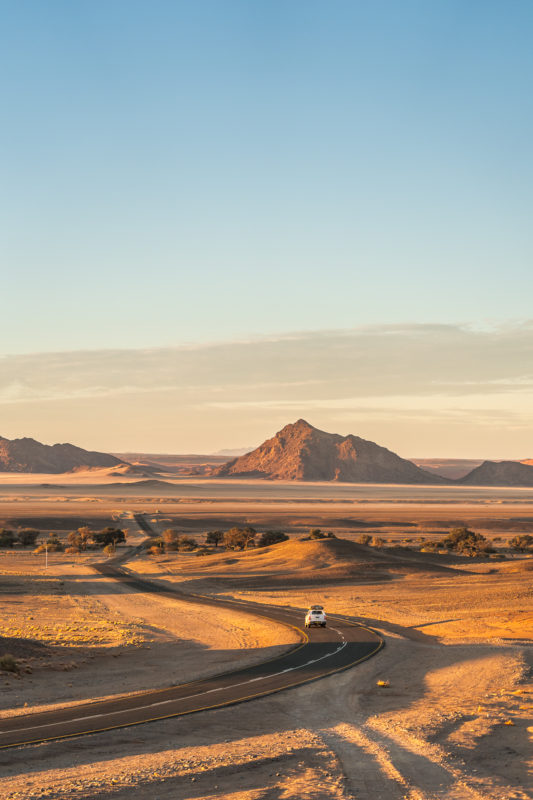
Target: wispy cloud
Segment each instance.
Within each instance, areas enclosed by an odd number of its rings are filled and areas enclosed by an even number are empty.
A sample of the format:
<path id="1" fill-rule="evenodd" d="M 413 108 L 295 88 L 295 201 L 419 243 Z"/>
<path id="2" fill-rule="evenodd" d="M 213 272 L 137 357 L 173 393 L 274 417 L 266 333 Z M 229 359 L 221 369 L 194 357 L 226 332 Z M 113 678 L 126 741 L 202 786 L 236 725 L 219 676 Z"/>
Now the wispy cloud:
<path id="1" fill-rule="evenodd" d="M 224 436 L 212 446 L 236 445 L 260 439 L 275 423 L 306 414 L 325 425 L 341 420 L 374 430 L 378 423 L 413 430 L 417 420 L 452 424 L 477 427 L 495 425 L 524 430 L 533 426 L 533 326 L 532 322 L 480 330 L 464 326 L 438 325 L 367 326 L 350 330 L 299 333 L 241 341 L 157 349 L 86 351 L 0 357 L 0 403 L 9 428 L 18 434 L 31 412 L 32 430 L 38 434 L 40 414 L 49 421 L 54 407 L 69 408 L 68 418 L 87 424 L 87 402 L 113 413 L 120 403 L 124 422 L 137 431 L 136 414 L 145 407 L 168 430 L 181 426 L 191 431 L 224 427 Z M 101 426 L 102 418 L 93 421 Z"/>

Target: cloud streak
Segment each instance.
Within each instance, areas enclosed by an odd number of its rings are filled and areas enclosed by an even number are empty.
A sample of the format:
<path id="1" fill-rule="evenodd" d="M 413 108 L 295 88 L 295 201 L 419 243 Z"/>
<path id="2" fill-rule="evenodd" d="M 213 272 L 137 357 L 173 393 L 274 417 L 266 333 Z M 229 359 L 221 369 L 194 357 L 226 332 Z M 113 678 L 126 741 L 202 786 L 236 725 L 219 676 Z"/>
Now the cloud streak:
<path id="1" fill-rule="evenodd" d="M 254 340 L 156 349 L 87 351 L 5 356 L 0 359 L 0 400 L 4 421 L 4 435 L 21 435 L 31 414 L 32 430 L 38 435 L 41 416 L 46 429 L 51 430 L 54 408 L 85 432 L 93 409 L 99 410 L 91 424 L 103 435 L 106 414 L 114 414 L 119 404 L 128 430 L 138 432 L 142 427 L 138 417 L 141 409 L 166 423 L 170 436 L 166 450 L 177 449 L 183 428 L 189 431 L 186 448 L 205 449 L 207 434 L 213 438 L 212 447 L 245 444 L 258 440 L 292 417 L 307 415 L 317 424 L 328 425 L 357 423 L 360 435 L 386 424 L 393 439 L 414 438 L 416 420 L 426 431 L 429 424 L 459 426 L 464 437 L 468 426 L 485 430 L 488 425 L 524 432 L 533 425 L 533 323 L 523 323 L 480 330 L 466 326 L 438 325 L 367 326 L 350 330 L 300 333 Z M 147 447 L 147 442 L 139 442 L 133 434 L 128 447 Z M 59 416 L 54 428 L 59 432 L 62 421 Z M 107 446 L 100 437 L 97 446 Z M 152 447 L 161 448 L 160 438 Z"/>

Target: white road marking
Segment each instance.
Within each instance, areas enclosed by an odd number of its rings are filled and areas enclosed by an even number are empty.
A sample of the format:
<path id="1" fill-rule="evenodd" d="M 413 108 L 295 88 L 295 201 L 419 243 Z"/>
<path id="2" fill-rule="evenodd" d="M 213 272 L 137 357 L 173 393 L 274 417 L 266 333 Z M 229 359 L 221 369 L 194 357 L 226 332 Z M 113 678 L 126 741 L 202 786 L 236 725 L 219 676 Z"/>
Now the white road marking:
<path id="1" fill-rule="evenodd" d="M 79 717 L 63 721 L 69 723 L 89 720 L 111 715 L 128 713 L 147 709 L 163 705 L 206 695 L 217 692 L 223 691 L 229 688 L 235 688 L 255 682 L 272 678 L 293 671 L 300 669 L 335 655 L 346 647 L 348 643 L 345 638 L 342 632 L 333 628 L 329 628 L 338 634 L 341 638 L 342 644 L 335 650 L 316 659 L 312 659 L 300 665 L 288 668 L 279 672 L 257 677 L 252 679 L 228 686 L 216 688 L 195 694 L 163 701 L 159 701 L 145 706 L 137 706 L 133 708 L 107 712 L 83 717 Z M 0 735 L 19 732 L 28 732 L 39 729 L 52 727 L 61 723 L 62 721 L 58 721 L 28 728 L 18 728 L 1 731 Z"/>

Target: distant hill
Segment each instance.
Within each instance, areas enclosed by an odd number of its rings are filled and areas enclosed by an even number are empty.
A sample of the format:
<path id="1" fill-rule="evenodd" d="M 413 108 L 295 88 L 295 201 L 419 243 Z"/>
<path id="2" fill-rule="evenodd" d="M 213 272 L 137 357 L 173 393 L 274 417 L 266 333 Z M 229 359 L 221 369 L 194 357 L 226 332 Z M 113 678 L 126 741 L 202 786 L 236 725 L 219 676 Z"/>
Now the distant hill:
<path id="1" fill-rule="evenodd" d="M 261 478 L 275 480 L 330 481 L 365 483 L 441 484 L 449 482 L 440 476 L 430 474 L 385 448 L 354 435 L 343 436 L 324 432 L 314 427 L 301 418 L 296 423 L 290 424 L 250 453 L 231 460 L 222 466 L 214 469 L 211 474 L 221 477 L 250 478 Z"/>
<path id="2" fill-rule="evenodd" d="M 482 463 L 483 459 L 470 459 L 430 458 L 410 458 L 409 460 L 422 469 L 432 474 L 436 474 L 446 478 L 455 480 L 463 477 Z"/>
<path id="3" fill-rule="evenodd" d="M 223 449 L 218 451 L 213 455 L 217 456 L 222 456 L 227 458 L 232 457 L 237 457 L 251 452 L 254 448 L 253 446 L 243 447 L 245 448 Z"/>
<path id="4" fill-rule="evenodd" d="M 62 473 L 85 468 L 113 467 L 124 465 L 123 461 L 109 454 L 85 450 L 68 443 L 49 446 L 41 443 L 31 438 L 23 438 L 11 440 L 0 436 L 0 472 L 41 473 Z"/>
<path id="5" fill-rule="evenodd" d="M 527 487 L 533 486 L 533 466 L 526 463 L 511 461 L 503 461 L 499 462 L 489 461 L 484 461 L 481 465 L 474 469 L 464 477 L 457 481 L 458 484 L 477 486 L 514 486 L 518 487 L 522 486 Z"/>

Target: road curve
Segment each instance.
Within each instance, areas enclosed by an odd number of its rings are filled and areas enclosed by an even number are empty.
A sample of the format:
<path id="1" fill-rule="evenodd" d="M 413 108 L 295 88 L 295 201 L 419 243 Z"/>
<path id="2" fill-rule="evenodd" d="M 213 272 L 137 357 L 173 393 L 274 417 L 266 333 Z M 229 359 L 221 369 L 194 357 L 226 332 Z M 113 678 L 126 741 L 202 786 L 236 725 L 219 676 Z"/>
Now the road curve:
<path id="1" fill-rule="evenodd" d="M 142 691 L 113 699 L 90 701 L 64 708 L 0 719 L 0 749 L 25 745 L 101 732 L 189 714 L 248 701 L 310 682 L 350 668 L 376 654 L 385 644 L 378 633 L 344 617 L 329 615 L 327 628 L 314 628 L 307 631 L 303 628 L 303 613 L 293 609 L 185 593 L 132 575 L 113 560 L 94 566 L 104 577 L 111 577 L 136 590 L 160 594 L 175 600 L 214 607 L 222 607 L 269 619 L 297 630 L 302 642 L 283 655 L 259 664 L 192 682 L 162 689 Z"/>

